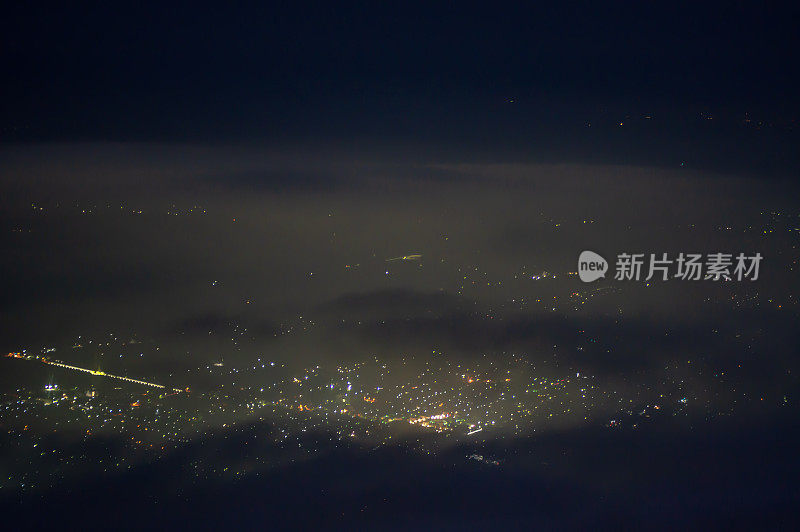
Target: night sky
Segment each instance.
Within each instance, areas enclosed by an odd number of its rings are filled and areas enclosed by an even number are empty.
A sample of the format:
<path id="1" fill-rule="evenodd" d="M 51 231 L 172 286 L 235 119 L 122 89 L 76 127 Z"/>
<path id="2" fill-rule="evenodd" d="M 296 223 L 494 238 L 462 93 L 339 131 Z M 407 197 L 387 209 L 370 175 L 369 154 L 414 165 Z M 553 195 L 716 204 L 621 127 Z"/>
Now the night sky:
<path id="1" fill-rule="evenodd" d="M 27 527 L 106 528 L 122 517 L 122 528 L 160 527 L 491 529 L 788 528 L 797 523 L 800 374 L 800 190 L 799 7 L 757 3 L 624 3 L 438 4 L 105 4 L 87 6 L 19 3 L 5 7 L 0 29 L 0 353 L 0 475 L 0 506 Z M 665 254 L 761 255 L 759 279 L 680 279 L 647 278 L 648 257 Z M 579 279 L 578 255 L 588 249 L 608 260 L 607 276 L 587 284 Z M 621 253 L 643 253 L 643 275 L 637 281 L 614 278 Z"/>

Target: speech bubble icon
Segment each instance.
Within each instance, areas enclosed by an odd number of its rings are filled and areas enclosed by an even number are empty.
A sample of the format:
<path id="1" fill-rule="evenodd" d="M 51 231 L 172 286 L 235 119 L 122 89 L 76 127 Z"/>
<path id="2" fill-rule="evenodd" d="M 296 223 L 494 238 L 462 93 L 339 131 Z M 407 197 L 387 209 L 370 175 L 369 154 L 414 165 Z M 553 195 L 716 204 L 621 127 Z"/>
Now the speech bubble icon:
<path id="1" fill-rule="evenodd" d="M 608 263 L 603 257 L 596 253 L 588 250 L 583 252 L 579 255 L 578 264 L 578 273 L 582 282 L 592 282 L 604 276 L 608 269 Z"/>

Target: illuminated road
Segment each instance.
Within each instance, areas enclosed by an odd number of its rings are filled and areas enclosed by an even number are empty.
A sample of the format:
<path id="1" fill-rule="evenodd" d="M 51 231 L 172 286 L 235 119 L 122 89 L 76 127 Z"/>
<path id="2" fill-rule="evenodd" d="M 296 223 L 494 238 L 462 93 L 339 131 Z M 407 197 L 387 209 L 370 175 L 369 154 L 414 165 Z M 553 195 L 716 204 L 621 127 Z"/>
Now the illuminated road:
<path id="1" fill-rule="evenodd" d="M 92 370 L 49 360 L 35 356 L 26 356 L 20 353 L 10 353 L 6 356 L 13 358 L 17 358 L 31 360 L 38 360 L 45 364 L 72 370 L 84 372 L 96 376 L 100 376 L 107 377 L 137 384 L 143 385 L 160 389 L 167 389 L 164 385 L 159 384 L 117 375 L 110 374 L 99 370 Z M 181 392 L 184 390 L 174 388 L 173 391 L 177 392 Z"/>
<path id="2" fill-rule="evenodd" d="M 408 255 L 397 257 L 386 259 L 386 262 L 403 261 L 419 261 L 423 258 L 421 254 L 411 254 L 413 255 Z"/>
<path id="3" fill-rule="evenodd" d="M 102 371 L 97 371 L 56 362 L 42 360 L 43 363 L 73 370 L 85 372 L 97 376 L 103 376 L 152 387 L 163 389 L 165 388 L 165 386 L 158 384 L 116 375 L 106 373 Z"/>

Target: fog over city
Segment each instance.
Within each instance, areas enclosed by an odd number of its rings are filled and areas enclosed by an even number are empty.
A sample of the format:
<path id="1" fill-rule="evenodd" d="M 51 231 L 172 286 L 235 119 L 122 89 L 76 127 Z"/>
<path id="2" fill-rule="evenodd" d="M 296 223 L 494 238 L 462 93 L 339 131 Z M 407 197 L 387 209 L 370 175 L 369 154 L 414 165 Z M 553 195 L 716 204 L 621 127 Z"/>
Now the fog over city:
<path id="1" fill-rule="evenodd" d="M 795 9 L 771 7 L 584 6 L 470 10 L 451 6 L 299 9 L 293 6 L 76 8 L 19 5 L 0 39 L 9 75 L 0 119 L 0 507 L 27 528 L 127 528 L 524 529 L 791 528 L 797 521 L 800 265 L 798 46 Z"/>

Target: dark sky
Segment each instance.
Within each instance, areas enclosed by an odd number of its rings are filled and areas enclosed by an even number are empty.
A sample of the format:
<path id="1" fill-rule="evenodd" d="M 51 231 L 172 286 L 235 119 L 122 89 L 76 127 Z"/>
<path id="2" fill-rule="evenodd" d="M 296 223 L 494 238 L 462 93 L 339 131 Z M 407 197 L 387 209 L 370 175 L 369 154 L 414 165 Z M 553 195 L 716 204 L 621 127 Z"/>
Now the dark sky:
<path id="1" fill-rule="evenodd" d="M 494 129 L 494 138 L 504 141 L 558 124 L 574 123 L 580 126 L 604 112 L 693 115 L 697 112 L 729 113 L 740 120 L 745 112 L 787 123 L 797 118 L 798 6 L 757 3 L 572 3 L 531 3 L 526 7 L 492 4 L 477 8 L 456 3 L 407 5 L 360 3 L 310 5 L 291 2 L 263 2 L 226 7 L 194 2 L 181 5 L 143 2 L 124 4 L 104 2 L 89 6 L 25 2 L 9 6 L 4 13 L 0 41 L 3 68 L 1 138 L 7 140 L 103 140 L 262 139 L 290 141 L 376 138 L 396 141 L 435 137 L 441 143 L 463 141 L 463 129 Z"/>

